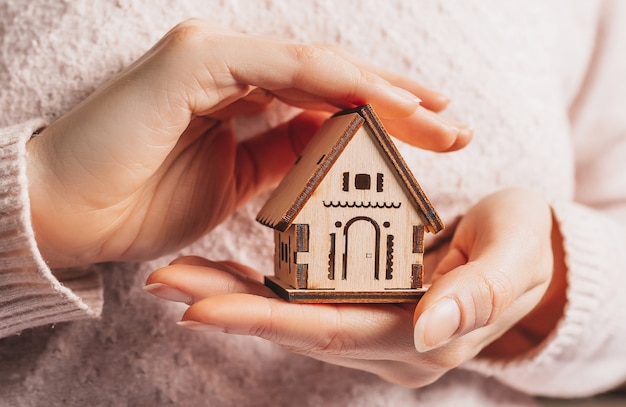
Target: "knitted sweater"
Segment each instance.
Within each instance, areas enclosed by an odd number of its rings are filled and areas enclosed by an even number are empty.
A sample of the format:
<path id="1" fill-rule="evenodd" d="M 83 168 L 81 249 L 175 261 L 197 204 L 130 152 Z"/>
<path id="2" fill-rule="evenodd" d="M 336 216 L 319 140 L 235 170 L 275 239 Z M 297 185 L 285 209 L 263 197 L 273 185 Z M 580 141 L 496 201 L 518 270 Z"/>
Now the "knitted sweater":
<path id="1" fill-rule="evenodd" d="M 626 325 L 623 321 L 626 251 L 626 85 L 626 56 L 621 48 L 626 40 L 626 3 L 585 0 L 506 2 L 499 0 L 344 1 L 134 0 L 75 2 L 64 0 L 0 1 L 0 338 L 0 400 L 2 405 L 166 405 L 197 406 L 336 405 L 346 406 L 433 405 L 532 405 L 531 394 L 576 397 L 604 391 L 626 380 Z M 264 272 L 272 272 L 272 232 L 253 222 L 264 195 L 255 199 L 204 238 L 180 252 L 144 264 L 100 264 L 77 270 L 49 270 L 39 254 L 30 222 L 24 147 L 32 133 L 74 106 L 101 83 L 141 55 L 173 25 L 188 17 L 210 18 L 238 30 L 336 44 L 366 60 L 411 77 L 449 95 L 453 102 L 444 114 L 468 123 L 476 132 L 472 144 L 461 151 L 447 154 L 428 153 L 399 143 L 400 150 L 444 221 L 454 219 L 485 195 L 509 186 L 526 186 L 540 191 L 551 204 L 563 235 L 568 269 L 567 303 L 564 316 L 549 338 L 532 352 L 506 364 L 474 359 L 424 389 L 405 389 L 363 372 L 330 365 L 291 353 L 257 338 L 187 331 L 175 326 L 183 306 L 155 299 L 141 291 L 147 274 L 180 253 L 240 261 Z M 236 122 L 242 138 L 285 119 L 290 110 L 278 106 L 266 115 Z"/>

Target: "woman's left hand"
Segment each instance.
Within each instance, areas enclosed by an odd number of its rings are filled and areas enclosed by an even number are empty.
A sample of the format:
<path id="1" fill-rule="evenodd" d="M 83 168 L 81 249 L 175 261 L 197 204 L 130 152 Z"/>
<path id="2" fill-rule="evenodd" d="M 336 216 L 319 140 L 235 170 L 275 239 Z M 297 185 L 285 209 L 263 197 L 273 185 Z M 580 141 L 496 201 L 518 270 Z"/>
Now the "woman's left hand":
<path id="1" fill-rule="evenodd" d="M 541 197 L 527 190 L 514 189 L 496 193 L 482 200 L 465 215 L 459 224 L 450 243 L 442 246 L 443 253 L 426 254 L 441 259 L 431 276 L 432 286 L 418 304 L 303 304 L 285 302 L 262 284 L 263 275 L 245 266 L 230 262 L 214 262 L 197 257 L 184 257 L 153 273 L 147 280 L 147 291 L 160 297 L 191 303 L 180 324 L 186 328 L 258 336 L 276 343 L 292 351 L 334 364 L 372 372 L 389 381 L 413 387 L 425 386 L 481 352 L 488 357 L 510 357 L 518 355 L 537 345 L 552 329 L 561 315 L 564 302 L 564 272 L 559 231 L 554 229 L 550 208 Z"/>

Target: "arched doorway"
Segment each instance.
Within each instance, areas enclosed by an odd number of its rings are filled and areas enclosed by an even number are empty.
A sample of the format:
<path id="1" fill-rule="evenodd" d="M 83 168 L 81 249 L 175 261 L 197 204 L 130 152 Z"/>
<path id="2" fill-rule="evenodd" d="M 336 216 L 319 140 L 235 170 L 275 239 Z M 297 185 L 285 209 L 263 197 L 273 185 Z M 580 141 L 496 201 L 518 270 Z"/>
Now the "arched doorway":
<path id="1" fill-rule="evenodd" d="M 357 276 L 350 276 L 353 272 L 369 278 L 379 279 L 380 257 L 380 228 L 377 222 L 371 218 L 363 216 L 359 216 L 351 219 L 346 223 L 343 231 L 344 239 L 344 247 L 342 273 L 342 280 L 352 279 Z"/>

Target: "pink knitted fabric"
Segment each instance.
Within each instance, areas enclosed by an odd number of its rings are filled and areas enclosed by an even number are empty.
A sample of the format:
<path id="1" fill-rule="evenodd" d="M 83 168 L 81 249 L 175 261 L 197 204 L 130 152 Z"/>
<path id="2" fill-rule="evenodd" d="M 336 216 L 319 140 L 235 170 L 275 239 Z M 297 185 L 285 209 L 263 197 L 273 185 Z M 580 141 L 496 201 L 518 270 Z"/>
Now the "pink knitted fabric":
<path id="1" fill-rule="evenodd" d="M 498 0 L 343 1 L 149 0 L 94 2 L 35 0 L 24 2 L 0 0 L 0 337 L 0 400 L 8 405 L 219 405 L 230 406 L 305 405 L 378 406 L 441 405 L 445 406 L 532 405 L 530 394 L 576 397 L 600 392 L 626 380 L 626 328 L 622 314 L 626 301 L 621 289 L 626 285 L 626 199 L 626 55 L 621 48 L 626 41 L 626 2 L 585 0 L 506 2 Z M 500 364 L 475 359 L 425 389 L 413 390 L 389 384 L 371 375 L 310 360 L 256 338 L 189 332 L 175 326 L 183 307 L 147 296 L 141 289 L 148 273 L 172 259 L 177 253 L 143 264 L 104 264 L 83 269 L 51 273 L 39 255 L 30 223 L 24 146 L 33 131 L 67 111 L 100 84 L 142 54 L 172 26 L 188 17 L 210 18 L 238 30 L 336 44 L 362 58 L 445 92 L 453 101 L 444 114 L 471 124 L 476 136 L 469 148 L 450 154 L 437 154 L 399 145 L 400 150 L 444 221 L 453 219 L 486 194 L 511 186 L 526 186 L 540 191 L 552 204 L 564 236 L 568 268 L 568 302 L 564 318 L 543 346 L 521 359 Z M 264 195 L 247 205 L 209 235 L 182 251 L 217 259 L 234 259 L 266 272 L 272 272 L 272 233 L 253 221 Z M 283 120 L 292 110 L 279 105 L 266 116 L 237 121 L 242 138 Z"/>

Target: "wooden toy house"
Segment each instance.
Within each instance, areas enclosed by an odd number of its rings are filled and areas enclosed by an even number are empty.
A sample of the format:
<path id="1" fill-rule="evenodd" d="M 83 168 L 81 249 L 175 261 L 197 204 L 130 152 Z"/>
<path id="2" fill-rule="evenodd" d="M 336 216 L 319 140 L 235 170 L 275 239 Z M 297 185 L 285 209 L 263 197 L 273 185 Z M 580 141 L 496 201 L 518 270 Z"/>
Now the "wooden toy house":
<path id="1" fill-rule="evenodd" d="M 436 233 L 444 227 L 442 222 L 401 156 L 370 105 L 339 112 L 325 122 L 256 217 L 259 222 L 275 230 L 275 275 L 266 277 L 266 284 L 287 301 L 318 302 L 392 302 L 415 301 L 424 293 L 423 274 L 424 231 Z"/>

